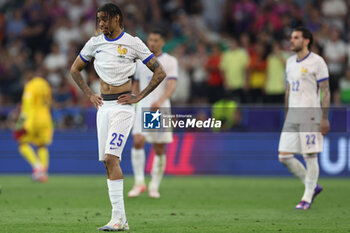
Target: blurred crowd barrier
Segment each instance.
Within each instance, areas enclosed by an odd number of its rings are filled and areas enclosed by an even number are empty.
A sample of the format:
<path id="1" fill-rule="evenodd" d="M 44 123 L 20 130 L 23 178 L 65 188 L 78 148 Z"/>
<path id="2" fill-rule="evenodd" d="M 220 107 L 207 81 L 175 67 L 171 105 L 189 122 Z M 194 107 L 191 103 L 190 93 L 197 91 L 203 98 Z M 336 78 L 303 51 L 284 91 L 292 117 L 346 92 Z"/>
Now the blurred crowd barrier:
<path id="1" fill-rule="evenodd" d="M 173 143 L 167 145 L 167 157 L 166 174 L 173 175 L 215 174 L 224 175 L 262 175 L 285 176 L 289 175 L 288 171 L 278 162 L 278 150 L 279 133 L 188 133 L 175 133 Z M 55 132 L 53 144 L 49 147 L 51 156 L 49 172 L 57 174 L 105 174 L 103 163 L 98 162 L 97 136 L 94 130 L 83 132 L 72 131 L 68 132 Z M 350 138 L 348 133 L 331 133 L 325 137 L 323 153 L 319 154 L 320 172 L 321 176 L 350 176 Z M 0 173 L 29 173 L 31 168 L 18 153 L 17 145 L 10 132 L 1 132 L 0 137 Z M 130 153 L 132 145 L 132 137 L 129 137 L 122 156 L 122 167 L 124 174 L 132 174 Z M 145 171 L 150 172 L 154 152 L 149 145 L 146 145 L 147 162 Z"/>

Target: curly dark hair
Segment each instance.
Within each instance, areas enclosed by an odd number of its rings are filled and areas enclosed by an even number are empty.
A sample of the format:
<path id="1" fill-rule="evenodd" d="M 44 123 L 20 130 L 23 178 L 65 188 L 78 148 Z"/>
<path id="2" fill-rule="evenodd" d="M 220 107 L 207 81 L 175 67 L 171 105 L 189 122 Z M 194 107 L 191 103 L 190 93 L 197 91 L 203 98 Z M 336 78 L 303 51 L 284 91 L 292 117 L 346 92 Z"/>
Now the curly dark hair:
<path id="1" fill-rule="evenodd" d="M 124 29 L 124 20 L 122 12 L 120 8 L 116 5 L 112 3 L 107 3 L 98 8 L 96 12 L 96 28 L 98 28 L 97 15 L 98 12 L 104 12 L 109 16 L 107 17 L 112 18 L 118 15 L 119 15 L 119 25 L 121 29 Z"/>

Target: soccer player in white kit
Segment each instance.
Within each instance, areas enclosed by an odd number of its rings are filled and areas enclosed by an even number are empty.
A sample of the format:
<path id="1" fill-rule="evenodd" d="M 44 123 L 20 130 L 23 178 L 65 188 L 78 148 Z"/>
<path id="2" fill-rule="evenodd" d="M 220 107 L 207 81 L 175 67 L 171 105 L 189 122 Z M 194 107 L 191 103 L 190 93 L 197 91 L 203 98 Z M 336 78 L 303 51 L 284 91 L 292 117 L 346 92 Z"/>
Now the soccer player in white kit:
<path id="1" fill-rule="evenodd" d="M 99 152 L 99 160 L 104 162 L 107 174 L 107 182 L 109 195 L 112 206 L 112 213 L 111 220 L 104 226 L 97 229 L 103 231 L 112 231 L 129 230 L 129 226 L 125 214 L 123 194 L 123 174 L 120 167 L 121 155 L 132 126 L 134 119 L 134 107 L 132 104 L 137 102 L 145 97 L 156 88 L 166 75 L 162 67 L 155 57 L 141 40 L 124 32 L 123 17 L 121 10 L 117 5 L 109 3 L 104 5 L 97 10 L 97 24 L 102 34 L 92 37 L 85 45 L 71 67 L 71 75 L 74 80 L 98 110 L 97 115 L 97 128 Z M 131 80 L 128 78 L 134 74 L 136 68 L 135 59 L 140 59 L 154 73 L 148 86 L 137 95 L 131 95 Z M 94 67 L 100 79 L 101 87 L 101 96 L 93 93 L 81 76 L 80 72 L 94 56 Z"/>
<path id="2" fill-rule="evenodd" d="M 286 118 L 281 135 L 279 145 L 279 161 L 286 166 L 292 174 L 301 179 L 305 186 L 305 190 L 300 202 L 295 209 L 309 209 L 315 197 L 322 191 L 322 187 L 318 184 L 319 168 L 317 154 L 323 151 L 323 136 L 329 132 L 330 128 L 328 117 L 330 102 L 329 77 L 327 65 L 322 57 L 310 51 L 310 47 L 313 41 L 313 37 L 310 31 L 303 27 L 299 27 L 293 30 L 290 41 L 292 51 L 296 52 L 296 55 L 292 56 L 287 60 L 286 69 L 286 76 L 288 84 L 286 91 Z M 307 167 L 305 168 L 301 162 L 294 157 L 294 154 L 302 154 Z M 320 89 L 322 92 L 322 100 L 320 97 Z"/>
<path id="3" fill-rule="evenodd" d="M 148 36 L 147 44 L 150 49 L 155 55 L 164 68 L 167 75 L 166 80 L 159 85 L 153 92 L 137 104 L 136 114 L 136 118 L 132 132 L 134 141 L 133 147 L 131 153 L 132 164 L 135 178 L 135 183 L 132 189 L 128 194 L 129 197 L 136 197 L 146 190 L 145 180 L 144 176 L 145 156 L 144 145 L 146 140 L 153 144 L 155 155 L 152 166 L 151 175 L 151 181 L 149 185 L 149 196 L 153 198 L 160 198 L 159 189 L 160 183 L 165 170 L 166 162 L 165 147 L 166 143 L 171 143 L 173 139 L 171 131 L 144 132 L 142 131 L 143 123 L 142 125 L 143 108 L 148 108 L 156 110 L 160 108 L 170 115 L 170 95 L 174 92 L 178 75 L 178 62 L 176 58 L 162 51 L 162 49 L 165 43 L 165 36 L 163 31 L 159 29 L 155 29 Z M 138 61 L 134 78 L 135 77 L 134 87 L 135 93 L 147 86 L 150 80 L 152 74 L 146 66 Z"/>

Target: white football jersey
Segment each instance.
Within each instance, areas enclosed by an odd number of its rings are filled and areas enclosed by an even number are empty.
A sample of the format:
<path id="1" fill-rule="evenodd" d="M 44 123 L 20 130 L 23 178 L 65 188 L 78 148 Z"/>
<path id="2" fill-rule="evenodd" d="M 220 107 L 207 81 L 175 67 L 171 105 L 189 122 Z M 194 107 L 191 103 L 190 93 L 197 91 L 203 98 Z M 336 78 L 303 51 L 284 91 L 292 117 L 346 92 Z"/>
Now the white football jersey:
<path id="1" fill-rule="evenodd" d="M 166 53 L 162 53 L 157 59 L 162 65 L 167 76 L 166 76 L 165 80 L 160 83 L 155 90 L 150 93 L 150 94 L 140 101 L 139 105 L 141 105 L 144 107 L 150 107 L 151 104 L 156 101 L 159 100 L 164 93 L 166 89 L 166 79 L 178 79 L 178 62 L 176 58 Z M 148 69 L 148 67 L 138 60 L 137 62 L 137 66 L 135 74 L 135 80 L 139 80 L 140 91 L 147 87 L 154 73 Z M 162 107 L 170 107 L 170 100 L 168 99 L 163 102 Z"/>
<path id="2" fill-rule="evenodd" d="M 310 111 L 309 113 L 318 111 L 318 115 L 321 108 L 320 95 L 320 91 L 318 87 L 318 83 L 328 79 L 329 77 L 328 68 L 323 58 L 315 53 L 310 52 L 307 56 L 300 60 L 297 60 L 297 55 L 292 56 L 287 60 L 286 69 L 286 77 L 290 87 L 289 93 L 288 114 L 293 113 L 298 115 L 298 117 L 294 116 L 288 116 L 290 121 L 290 122 L 301 123 L 305 122 L 305 118 L 301 118 L 302 114 L 305 117 L 309 117 L 310 115 L 304 113 L 307 109 Z M 318 116 L 315 120 L 313 115 L 309 119 L 319 121 Z M 295 120 L 290 119 L 292 118 Z"/>
<path id="3" fill-rule="evenodd" d="M 85 62 L 89 62 L 94 56 L 94 67 L 99 77 L 108 84 L 114 86 L 119 86 L 127 82 L 131 76 L 135 74 L 136 65 L 135 60 L 138 59 L 146 63 L 154 56 L 143 42 L 138 37 L 134 37 L 127 33 L 122 32 L 120 36 L 112 40 L 108 38 L 103 34 L 97 36 L 91 37 L 89 41 L 85 45 L 79 54 L 81 59 Z"/>

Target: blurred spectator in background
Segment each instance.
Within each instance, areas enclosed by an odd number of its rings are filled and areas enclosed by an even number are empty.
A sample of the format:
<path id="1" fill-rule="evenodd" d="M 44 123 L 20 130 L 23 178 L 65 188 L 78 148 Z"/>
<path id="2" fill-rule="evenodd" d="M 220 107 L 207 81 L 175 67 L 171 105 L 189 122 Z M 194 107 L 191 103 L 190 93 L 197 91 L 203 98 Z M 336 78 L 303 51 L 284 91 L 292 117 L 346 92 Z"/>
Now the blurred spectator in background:
<path id="1" fill-rule="evenodd" d="M 223 73 L 224 81 L 224 86 L 226 90 L 230 93 L 231 98 L 233 98 L 241 103 L 246 103 L 246 89 L 248 84 L 247 81 L 247 69 L 249 65 L 249 56 L 247 52 L 239 46 L 236 39 L 229 38 L 229 49 L 224 52 L 222 56 L 220 64 L 220 68 Z"/>
<path id="2" fill-rule="evenodd" d="M 80 126 L 82 122 L 80 122 L 82 117 L 80 108 L 77 108 L 76 105 L 78 101 L 77 96 L 77 91 L 75 87 L 68 81 L 68 78 L 63 78 L 60 82 L 59 87 L 54 91 L 53 96 L 53 107 L 55 111 L 53 115 L 54 119 L 57 124 L 57 128 L 61 129 L 72 128 L 76 128 Z"/>
<path id="3" fill-rule="evenodd" d="M 338 86 L 339 80 L 341 76 L 344 71 L 344 66 L 346 59 L 346 46 L 345 42 L 341 39 L 339 30 L 335 28 L 332 28 L 330 33 L 330 38 L 325 42 L 324 47 L 324 56 L 326 61 L 328 65 L 330 77 L 330 88 L 332 95 L 332 101 L 333 99 L 333 94 L 338 90 Z"/>
<path id="4" fill-rule="evenodd" d="M 53 34 L 54 42 L 59 45 L 59 53 L 64 54 L 68 53 L 69 48 L 69 44 L 72 42 L 81 42 L 82 40 L 81 32 L 75 27 L 73 27 L 72 23 L 73 22 L 68 19 L 64 17 L 60 17 L 62 18 L 57 18 L 56 22 L 54 26 L 55 29 Z"/>
<path id="5" fill-rule="evenodd" d="M 249 31 L 255 17 L 257 9 L 257 5 L 254 1 L 250 0 L 241 0 L 237 1 L 233 0 L 227 0 L 226 5 L 224 9 L 224 27 L 226 31 L 232 35 L 236 35 L 241 33 L 244 32 Z"/>
<path id="6" fill-rule="evenodd" d="M 286 84 L 285 75 L 285 64 L 288 54 L 281 50 L 281 46 L 278 41 L 274 41 L 272 49 L 272 53 L 268 56 L 267 61 L 267 78 L 266 83 L 264 88 L 265 96 L 265 102 L 268 103 L 282 104 L 284 102 L 285 82 Z"/>
<path id="7" fill-rule="evenodd" d="M 26 20 L 27 22 L 22 34 L 26 45 L 31 50 L 31 54 L 34 54 L 38 50 L 42 51 L 46 53 L 49 51 L 51 40 L 51 36 L 46 32 L 49 30 L 50 22 L 47 17 L 39 2 L 37 2 L 31 5 L 29 4 L 33 1 L 27 1 L 24 7 Z"/>
<path id="8" fill-rule="evenodd" d="M 339 89 L 335 94 L 335 102 L 337 105 L 346 104 L 350 104 L 350 67 L 349 67 L 346 69 L 345 76 L 340 79 L 339 88 Z"/>
<path id="9" fill-rule="evenodd" d="M 205 69 L 205 64 L 206 66 L 208 58 L 207 56 L 206 45 L 202 43 L 201 43 L 197 45 L 196 53 L 193 54 L 190 59 L 191 65 L 192 80 L 191 81 L 191 91 L 192 95 L 191 97 L 192 103 L 201 103 L 206 102 L 205 97 L 207 93 L 206 91 L 206 87 L 207 73 Z"/>
<path id="10" fill-rule="evenodd" d="M 326 17 L 328 22 L 332 25 L 336 27 L 341 30 L 343 30 L 345 25 L 344 24 L 344 20 L 347 13 L 348 6 L 347 5 L 346 1 L 342 0 L 323 0 L 322 3 L 321 10 L 322 14 Z"/>
<path id="11" fill-rule="evenodd" d="M 216 119 L 217 120 L 221 120 L 222 124 L 220 129 L 216 129 L 214 130 L 221 131 L 230 131 L 230 129 L 232 129 L 235 124 L 234 119 L 235 121 L 235 117 L 234 117 L 236 110 L 238 106 L 236 102 L 230 98 L 230 94 L 229 92 L 225 92 L 224 94 L 223 92 L 223 98 L 214 103 L 212 107 L 212 117 Z"/>
<path id="12" fill-rule="evenodd" d="M 175 91 L 171 97 L 171 101 L 176 105 L 176 103 L 183 105 L 184 105 L 189 101 L 190 97 L 190 85 L 191 87 L 190 79 L 190 75 L 188 71 L 189 64 L 188 60 L 189 58 L 186 54 L 186 49 L 184 45 L 179 45 L 175 50 L 173 54 L 177 59 L 178 61 L 178 71 L 179 73 L 177 83 L 177 87 Z"/>
<path id="13" fill-rule="evenodd" d="M 211 104 L 221 99 L 223 91 L 224 91 L 223 84 L 223 79 L 221 71 L 220 72 L 221 52 L 220 45 L 218 44 L 212 44 L 211 47 L 211 52 L 208 56 L 208 60 L 205 67 L 208 74 L 207 85 L 207 92 L 209 103 Z"/>
<path id="14" fill-rule="evenodd" d="M 203 9 L 202 14 L 202 20 L 209 28 L 209 29 L 217 32 L 221 31 L 221 15 L 224 10 L 226 0 L 214 0 L 216 1 L 210 0 L 201 0 L 202 5 Z"/>
<path id="15" fill-rule="evenodd" d="M 67 60 L 65 54 L 61 53 L 60 53 L 58 44 L 54 43 L 51 46 L 51 50 L 49 54 L 45 57 L 44 62 L 45 68 L 47 69 L 48 73 L 47 78 L 48 76 L 48 80 L 52 86 L 56 88 L 57 87 L 63 82 L 62 77 L 63 72 L 64 74 L 64 69 L 66 68 Z"/>
<path id="16" fill-rule="evenodd" d="M 265 85 L 266 81 L 266 62 L 265 45 L 260 41 L 259 41 L 255 43 L 253 52 L 250 55 L 250 61 L 248 69 L 249 91 L 249 102 L 254 103 L 262 103 L 263 101 L 264 94 L 263 93 L 263 89 Z"/>
<path id="17" fill-rule="evenodd" d="M 23 19 L 23 11 L 20 9 L 15 9 L 13 13 L 13 16 L 6 21 L 6 30 L 7 40 L 12 41 L 20 37 L 21 36 L 26 25 L 25 21 Z"/>
<path id="18" fill-rule="evenodd" d="M 254 47 L 251 41 L 250 35 L 247 33 L 242 33 L 240 36 L 239 41 L 242 47 L 249 55 L 253 52 L 254 48 Z"/>

